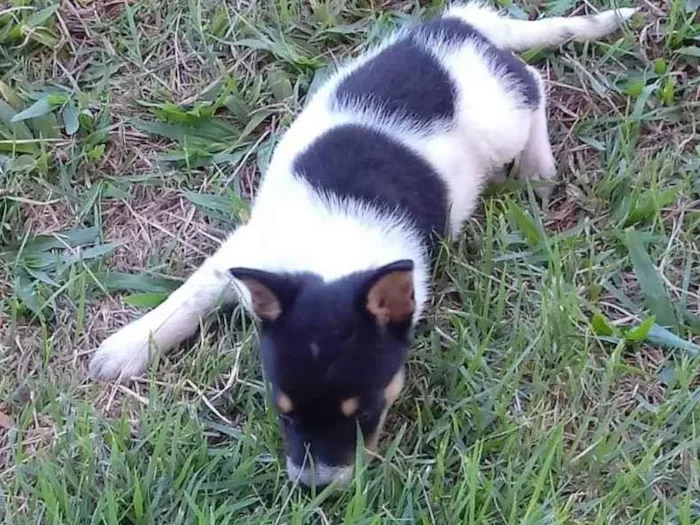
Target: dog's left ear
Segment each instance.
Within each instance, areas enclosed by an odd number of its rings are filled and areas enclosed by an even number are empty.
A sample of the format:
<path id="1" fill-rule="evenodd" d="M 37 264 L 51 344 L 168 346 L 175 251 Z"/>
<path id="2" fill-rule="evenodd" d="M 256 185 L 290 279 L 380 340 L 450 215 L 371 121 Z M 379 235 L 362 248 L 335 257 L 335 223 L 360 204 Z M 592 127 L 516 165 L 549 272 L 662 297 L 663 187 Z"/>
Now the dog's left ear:
<path id="1" fill-rule="evenodd" d="M 233 277 L 245 285 L 251 294 L 252 310 L 261 320 L 268 322 L 275 322 L 291 304 L 298 293 L 298 283 L 293 277 L 255 269 L 243 268 L 233 268 L 228 271 Z"/>
<path id="2" fill-rule="evenodd" d="M 383 326 L 390 324 L 401 324 L 411 320 L 415 311 L 415 304 L 413 275 L 414 265 L 411 260 L 401 260 L 382 267 L 374 271 L 366 284 L 365 291 L 365 307 L 368 312 L 373 315 L 377 322 Z"/>

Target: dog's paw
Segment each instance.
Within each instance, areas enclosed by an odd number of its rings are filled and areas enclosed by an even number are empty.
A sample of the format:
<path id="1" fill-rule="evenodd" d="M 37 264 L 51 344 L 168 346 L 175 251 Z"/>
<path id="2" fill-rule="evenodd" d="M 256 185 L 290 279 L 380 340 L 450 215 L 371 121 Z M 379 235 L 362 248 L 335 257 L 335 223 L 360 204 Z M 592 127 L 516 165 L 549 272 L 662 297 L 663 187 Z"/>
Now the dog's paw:
<path id="1" fill-rule="evenodd" d="M 95 379 L 127 381 L 134 377 L 141 375 L 146 370 L 148 363 L 151 331 L 145 323 L 137 321 L 124 327 L 103 342 L 92 359 L 89 369 L 90 376 Z"/>
<path id="2" fill-rule="evenodd" d="M 526 178 L 532 182 L 535 192 L 540 199 L 545 199 L 549 197 L 554 189 L 557 178 L 556 164 L 553 161 L 548 164 L 530 172 L 526 177 Z"/>
<path id="3" fill-rule="evenodd" d="M 538 149 L 533 148 L 525 152 L 518 160 L 518 175 L 521 180 L 525 180 L 531 182 L 536 193 L 540 198 L 545 199 L 550 195 L 555 185 L 557 178 L 557 169 L 555 160 L 548 145 L 545 147 L 543 146 Z"/>

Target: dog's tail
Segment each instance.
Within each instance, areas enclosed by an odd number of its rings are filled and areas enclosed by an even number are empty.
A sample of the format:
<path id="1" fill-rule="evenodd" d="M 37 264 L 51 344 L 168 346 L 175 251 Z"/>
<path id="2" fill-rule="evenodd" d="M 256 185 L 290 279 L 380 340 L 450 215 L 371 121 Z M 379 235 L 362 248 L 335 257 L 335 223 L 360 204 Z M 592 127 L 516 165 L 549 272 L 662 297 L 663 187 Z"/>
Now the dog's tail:
<path id="1" fill-rule="evenodd" d="M 615 31 L 626 20 L 632 17 L 637 10 L 633 8 L 622 8 L 614 10 L 607 10 L 595 15 L 570 17 L 553 17 L 530 21 L 510 19 L 500 15 L 497 11 L 479 2 L 451 6 L 444 15 L 447 17 L 455 17 L 471 25 L 498 47 L 506 50 L 523 51 L 534 48 L 555 47 L 570 41 L 585 41 L 599 39 Z"/>

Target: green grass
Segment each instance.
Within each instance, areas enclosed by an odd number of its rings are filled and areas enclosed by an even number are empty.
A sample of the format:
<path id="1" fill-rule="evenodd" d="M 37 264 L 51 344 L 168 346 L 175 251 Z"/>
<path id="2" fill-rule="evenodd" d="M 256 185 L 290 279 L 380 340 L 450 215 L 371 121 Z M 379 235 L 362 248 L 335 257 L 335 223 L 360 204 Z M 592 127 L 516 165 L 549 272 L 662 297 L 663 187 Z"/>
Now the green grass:
<path id="1" fill-rule="evenodd" d="M 549 78 L 551 135 L 564 184 L 544 208 L 517 183 L 490 190 L 460 239 L 443 250 L 435 273 L 436 293 L 428 320 L 422 324 L 410 356 L 407 387 L 391 416 L 378 460 L 363 467 L 348 491 L 303 492 L 285 478 L 279 433 L 267 404 L 252 326 L 239 311 L 210 321 L 193 343 L 159 360 L 148 378 L 126 387 L 89 382 L 84 374 L 91 353 L 104 336 L 164 298 L 248 212 L 248 200 L 279 136 L 333 62 L 358 50 L 409 19 L 436 14 L 440 2 L 380 1 L 259 2 L 207 0 L 81 1 L 13 0 L 0 6 L 0 520 L 7 524 L 325 523 L 692 524 L 700 523 L 700 150 L 695 132 L 700 115 L 700 30 L 693 0 L 644 3 L 645 15 L 605 43 L 578 44 L 524 55 Z M 512 5 L 514 16 L 587 12 L 580 2 L 562 1 Z"/>

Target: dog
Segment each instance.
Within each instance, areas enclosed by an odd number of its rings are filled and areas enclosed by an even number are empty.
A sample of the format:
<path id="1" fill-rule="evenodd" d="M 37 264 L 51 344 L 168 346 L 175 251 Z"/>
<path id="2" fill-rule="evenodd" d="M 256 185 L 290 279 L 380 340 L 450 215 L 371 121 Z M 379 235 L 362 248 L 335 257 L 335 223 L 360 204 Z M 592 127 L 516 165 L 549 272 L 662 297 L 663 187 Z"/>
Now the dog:
<path id="1" fill-rule="evenodd" d="M 368 450 L 375 449 L 388 410 L 400 394 L 404 381 L 404 364 L 414 328 L 428 302 L 431 259 L 439 238 L 456 235 L 472 213 L 484 184 L 513 161 L 522 180 L 552 184 L 557 172 L 548 135 L 545 92 L 539 72 L 514 56 L 513 52 L 605 37 L 637 11 L 627 7 L 590 16 L 525 21 L 510 19 L 479 2 L 449 6 L 440 18 L 401 30 L 375 48 L 339 68 L 311 98 L 279 143 L 257 193 L 248 223 L 238 228 L 203 265 L 159 306 L 104 340 L 93 358 L 89 368 L 93 378 L 127 380 L 146 371 L 150 351 L 168 351 L 195 333 L 202 319 L 221 305 L 240 302 L 258 319 L 261 359 L 283 435 L 288 475 L 305 485 L 346 484 L 351 480 L 359 431 Z"/>

